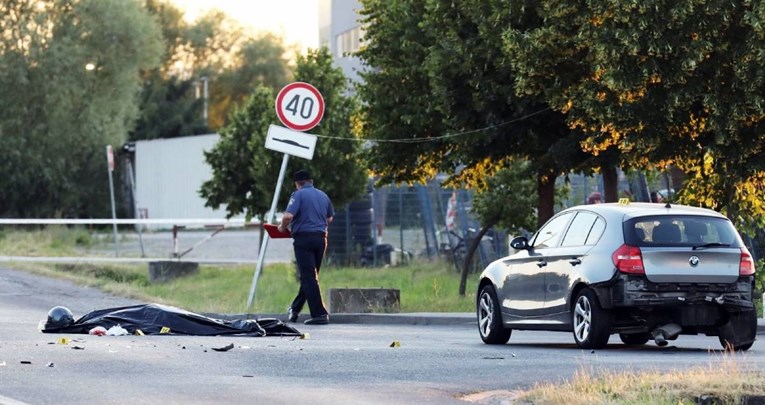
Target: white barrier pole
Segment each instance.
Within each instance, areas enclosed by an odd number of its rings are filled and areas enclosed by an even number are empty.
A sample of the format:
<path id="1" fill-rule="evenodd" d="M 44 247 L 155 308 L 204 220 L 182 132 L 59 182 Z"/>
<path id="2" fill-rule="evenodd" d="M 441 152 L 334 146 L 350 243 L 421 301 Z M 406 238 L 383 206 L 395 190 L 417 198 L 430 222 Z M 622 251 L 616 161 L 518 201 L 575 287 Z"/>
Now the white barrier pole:
<path id="1" fill-rule="evenodd" d="M 263 239 L 260 250 L 255 274 L 254 274 L 248 298 L 247 309 L 250 308 L 254 299 L 258 280 L 262 271 L 265 254 L 270 236 L 265 232 L 261 232 L 263 235 Z M 272 223 L 274 219 L 281 190 L 289 158 L 290 155 L 285 153 L 283 159 L 270 211 L 265 223 Z"/>

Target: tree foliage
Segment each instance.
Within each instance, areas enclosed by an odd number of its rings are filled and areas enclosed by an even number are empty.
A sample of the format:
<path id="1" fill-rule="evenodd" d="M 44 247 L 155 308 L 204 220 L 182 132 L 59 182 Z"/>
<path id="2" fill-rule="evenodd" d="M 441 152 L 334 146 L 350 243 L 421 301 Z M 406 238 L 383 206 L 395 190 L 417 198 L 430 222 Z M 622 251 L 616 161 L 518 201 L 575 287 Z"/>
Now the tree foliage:
<path id="1" fill-rule="evenodd" d="M 496 226 L 507 231 L 512 234 L 518 234 L 524 231 L 533 231 L 537 224 L 537 214 L 536 209 L 537 203 L 536 184 L 534 180 L 534 174 L 528 161 L 514 161 L 508 163 L 504 168 L 500 170 L 493 176 L 485 178 L 485 186 L 475 194 L 472 204 L 472 211 L 477 217 L 481 223 L 490 226 Z"/>
<path id="2" fill-rule="evenodd" d="M 130 135 L 130 140 L 139 140 L 176 137 L 208 133 L 211 132 L 203 118 L 204 101 L 196 96 L 196 88 L 199 83 L 193 75 L 178 70 L 178 66 L 184 66 L 188 47 L 188 32 L 190 28 L 183 18 L 183 11 L 165 0 L 145 0 L 146 9 L 159 21 L 162 32 L 164 50 L 161 64 L 155 68 L 143 71 L 141 75 L 143 84 L 140 106 L 141 111 L 134 128 Z"/>
<path id="3" fill-rule="evenodd" d="M 270 33 L 252 34 L 220 11 L 213 10 L 201 16 L 191 24 L 184 21 L 182 11 L 167 0 L 147 0 L 147 8 L 161 23 L 165 46 L 164 60 L 159 68 L 144 72 L 144 86 L 141 117 L 131 138 L 135 140 L 173 137 L 209 133 L 218 129 L 225 124 L 226 118 L 237 104 L 241 105 L 258 85 L 263 84 L 275 90 L 289 80 L 288 52 L 282 38 Z M 208 100 L 205 106 L 204 93 L 205 83 L 208 89 Z M 205 110 L 208 118 L 204 119 Z"/>
<path id="4" fill-rule="evenodd" d="M 679 196 L 681 202 L 705 206 L 725 213 L 741 227 L 763 226 L 765 189 L 762 154 L 765 139 L 762 128 L 764 114 L 763 91 L 765 79 L 763 16 L 765 5 L 761 2 L 731 2 L 723 0 L 692 0 L 682 1 L 648 0 L 644 1 L 556 1 L 539 3 L 536 9 L 545 22 L 533 31 L 508 31 L 506 46 L 516 57 L 512 63 L 518 71 L 518 88 L 521 93 L 540 95 L 557 110 L 566 113 L 569 125 L 585 132 L 587 136 L 582 145 L 588 152 L 597 153 L 611 147 L 618 147 L 625 166 L 666 168 L 671 164 L 684 170 L 689 177 Z"/>
<path id="5" fill-rule="evenodd" d="M 461 296 L 465 296 L 468 274 L 476 251 L 484 235 L 493 227 L 504 229 L 513 234 L 535 229 L 537 224 L 537 209 L 538 199 L 533 171 L 528 161 L 511 161 L 494 175 L 483 179 L 484 184 L 480 191 L 476 193 L 472 203 L 472 210 L 481 224 L 481 228 L 468 247 L 465 260 L 462 264 L 461 279 L 459 290 Z"/>
<path id="6" fill-rule="evenodd" d="M 105 145 L 121 145 L 137 114 L 137 98 L 140 87 L 139 70 L 153 68 L 159 61 L 162 44 L 157 22 L 134 0 L 10 0 L 0 3 L 0 91 L 0 165 L 0 215 L 25 217 L 82 216 L 106 216 L 109 204 L 105 152 Z"/>
<path id="7" fill-rule="evenodd" d="M 243 213 L 249 218 L 264 219 L 270 208 L 283 157 L 282 153 L 266 149 L 264 145 L 269 125 L 278 123 L 274 108 L 275 94 L 270 88 L 262 85 L 257 87 L 244 106 L 236 109 L 230 118 L 230 123 L 221 129 L 221 139 L 213 150 L 206 154 L 206 159 L 213 169 L 213 178 L 203 184 L 200 193 L 207 201 L 206 205 L 215 208 L 225 204 L 228 217 Z M 347 95 L 347 82 L 341 71 L 333 66 L 331 56 L 326 48 L 310 51 L 306 56 L 298 58 L 295 73 L 296 80 L 311 83 L 319 90 L 325 100 L 325 113 L 320 124 L 309 132 L 321 136 L 317 143 L 313 159 L 309 161 L 294 156 L 289 159 L 287 175 L 280 193 L 279 209 L 284 208 L 290 195 L 295 189 L 288 174 L 300 168 L 309 169 L 315 180 L 315 185 L 327 193 L 338 210 L 363 193 L 367 180 L 367 171 L 358 159 L 360 143 L 354 132 L 354 116 L 357 109 L 355 100 Z"/>
<path id="8" fill-rule="evenodd" d="M 450 163 L 430 156 L 445 156 L 449 150 L 443 150 L 447 144 L 436 138 L 446 133 L 445 116 L 433 100 L 430 78 L 424 68 L 429 48 L 436 40 L 429 31 L 422 30 L 420 26 L 425 14 L 424 2 L 413 0 L 362 0 L 360 13 L 365 27 L 365 45 L 358 55 L 370 69 L 361 73 L 364 83 L 356 89 L 365 104 L 363 108 L 363 136 L 370 141 L 372 147 L 365 150 L 365 156 L 372 171 L 379 175 L 379 183 L 402 182 L 415 182 L 430 178 L 440 171 L 455 171 Z"/>
<path id="9" fill-rule="evenodd" d="M 595 159 L 578 149 L 578 133 L 567 126 L 562 114 L 550 110 L 541 97 L 516 95 L 512 55 L 503 51 L 503 31 L 512 27 L 523 29 L 540 24 L 535 14 L 527 11 L 523 2 L 488 1 L 432 1 L 399 0 L 391 1 L 365 0 L 361 11 L 366 29 L 365 44 L 359 55 L 369 68 L 359 91 L 365 103 L 365 137 L 377 140 L 368 151 L 373 167 L 386 181 L 423 181 L 438 171 L 451 175 L 449 183 L 478 187 L 484 177 L 493 175 L 511 158 L 530 160 L 535 174 L 540 213 L 539 220 L 544 221 L 553 214 L 554 183 L 557 176 L 572 170 L 590 170 L 614 159 Z M 410 147 L 416 141 L 417 149 Z"/>

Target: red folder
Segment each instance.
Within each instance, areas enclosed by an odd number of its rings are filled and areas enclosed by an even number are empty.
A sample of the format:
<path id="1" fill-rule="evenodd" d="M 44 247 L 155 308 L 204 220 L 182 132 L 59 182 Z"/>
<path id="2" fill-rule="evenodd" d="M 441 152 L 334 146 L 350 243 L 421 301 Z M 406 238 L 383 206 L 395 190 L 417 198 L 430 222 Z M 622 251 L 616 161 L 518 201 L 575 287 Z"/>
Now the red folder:
<path id="1" fill-rule="evenodd" d="M 281 232 L 278 230 L 278 226 L 273 224 L 264 224 L 263 226 L 266 231 L 271 238 L 290 238 L 291 234 L 289 230 L 285 232 Z"/>

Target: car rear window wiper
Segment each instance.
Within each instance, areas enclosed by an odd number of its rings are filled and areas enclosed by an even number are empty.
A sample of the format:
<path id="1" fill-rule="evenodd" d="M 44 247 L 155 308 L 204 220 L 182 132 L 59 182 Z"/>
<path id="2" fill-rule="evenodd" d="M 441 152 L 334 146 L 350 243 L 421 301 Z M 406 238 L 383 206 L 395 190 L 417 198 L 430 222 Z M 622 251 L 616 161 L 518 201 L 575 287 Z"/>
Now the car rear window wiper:
<path id="1" fill-rule="evenodd" d="M 693 246 L 693 250 L 712 247 L 728 247 L 731 245 L 729 244 L 717 242 L 710 242 L 712 243 L 708 243 L 700 245 Z"/>

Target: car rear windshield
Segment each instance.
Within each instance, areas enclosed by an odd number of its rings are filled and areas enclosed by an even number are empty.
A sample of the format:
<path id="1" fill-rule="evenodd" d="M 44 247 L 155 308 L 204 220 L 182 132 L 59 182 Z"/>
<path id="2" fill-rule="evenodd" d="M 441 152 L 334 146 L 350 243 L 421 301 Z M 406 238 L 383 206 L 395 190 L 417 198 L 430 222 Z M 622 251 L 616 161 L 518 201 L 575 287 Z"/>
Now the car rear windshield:
<path id="1" fill-rule="evenodd" d="M 668 216 L 651 216 L 632 218 L 624 223 L 624 234 L 626 243 L 633 246 L 673 246 L 742 247 L 743 243 L 731 222 L 723 218 L 704 216 Z"/>

